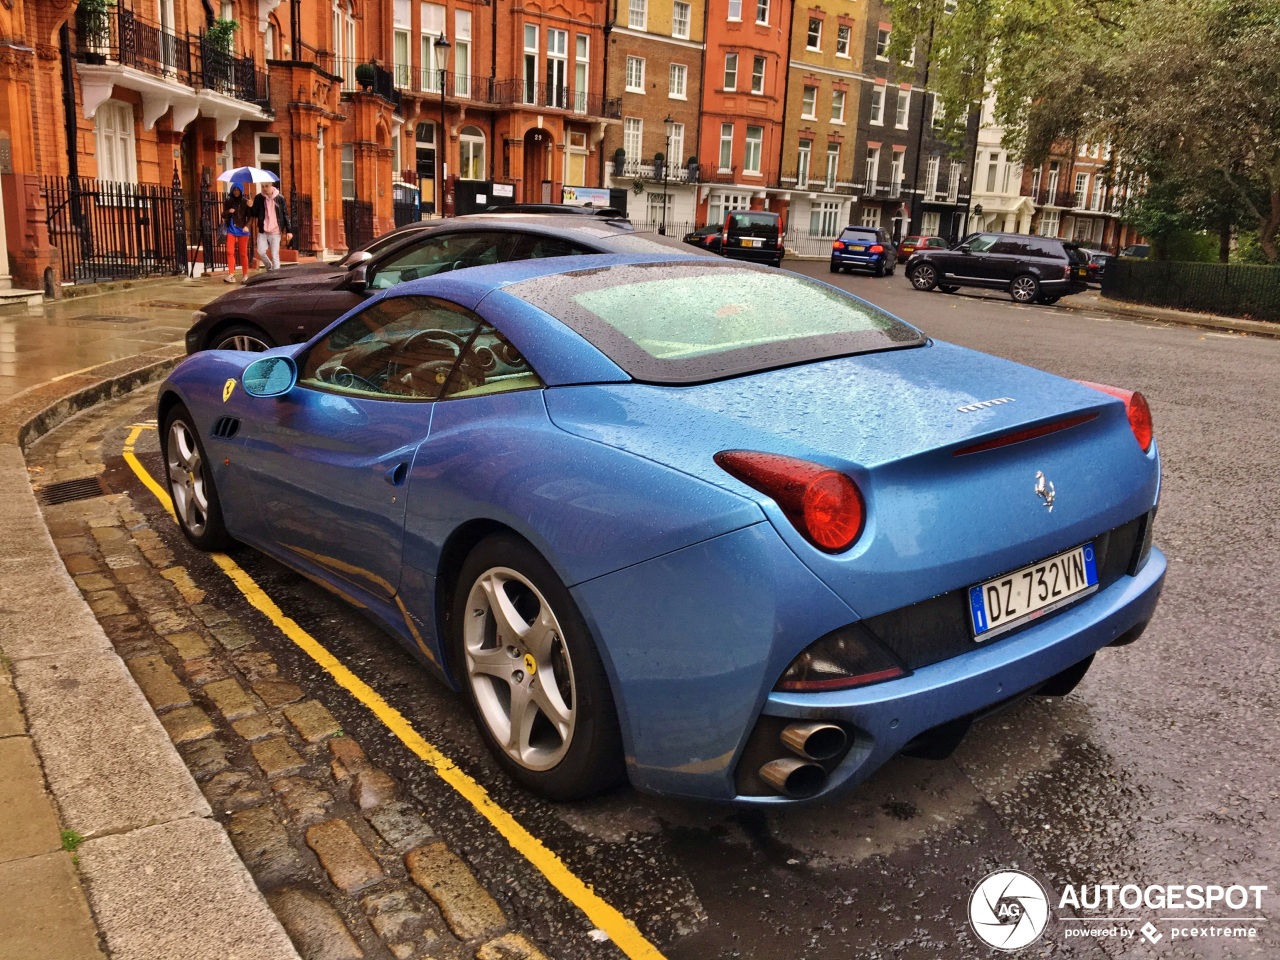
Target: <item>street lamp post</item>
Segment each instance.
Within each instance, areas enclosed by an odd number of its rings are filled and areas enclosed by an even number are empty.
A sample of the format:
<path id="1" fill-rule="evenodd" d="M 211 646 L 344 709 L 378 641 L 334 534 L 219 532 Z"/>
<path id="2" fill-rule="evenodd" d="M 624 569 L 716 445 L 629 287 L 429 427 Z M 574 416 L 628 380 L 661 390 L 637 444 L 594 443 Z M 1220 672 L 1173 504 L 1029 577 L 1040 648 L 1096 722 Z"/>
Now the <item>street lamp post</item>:
<path id="1" fill-rule="evenodd" d="M 439 68 L 440 94 L 441 98 L 440 111 L 440 130 L 436 145 L 437 159 L 436 201 L 440 217 L 445 217 L 444 193 L 445 163 L 445 148 L 447 143 L 446 122 L 446 72 L 448 51 L 451 45 L 443 33 L 432 43 Z"/>
<path id="2" fill-rule="evenodd" d="M 669 155 L 673 121 L 669 114 L 664 120 L 665 136 L 664 140 L 663 185 L 663 202 L 662 213 L 658 231 L 659 235 L 666 235 L 666 219 L 668 191 L 667 187 L 668 173 L 671 159 Z"/>

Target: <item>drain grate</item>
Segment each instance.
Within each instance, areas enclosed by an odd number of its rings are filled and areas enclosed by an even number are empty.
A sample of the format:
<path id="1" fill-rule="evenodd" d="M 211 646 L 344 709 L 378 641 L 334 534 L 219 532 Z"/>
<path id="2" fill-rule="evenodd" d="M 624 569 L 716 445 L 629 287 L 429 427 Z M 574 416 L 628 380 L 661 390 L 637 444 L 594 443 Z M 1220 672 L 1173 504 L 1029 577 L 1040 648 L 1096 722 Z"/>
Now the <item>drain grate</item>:
<path id="1" fill-rule="evenodd" d="M 79 323 L 98 322 L 102 323 L 129 324 L 144 322 L 149 318 L 133 316 L 109 315 L 87 315 L 67 318 L 70 322 Z"/>
<path id="2" fill-rule="evenodd" d="M 104 495 L 108 492 L 100 477 L 89 477 L 53 483 L 39 489 L 40 500 L 47 505 L 54 505 L 89 499 Z"/>

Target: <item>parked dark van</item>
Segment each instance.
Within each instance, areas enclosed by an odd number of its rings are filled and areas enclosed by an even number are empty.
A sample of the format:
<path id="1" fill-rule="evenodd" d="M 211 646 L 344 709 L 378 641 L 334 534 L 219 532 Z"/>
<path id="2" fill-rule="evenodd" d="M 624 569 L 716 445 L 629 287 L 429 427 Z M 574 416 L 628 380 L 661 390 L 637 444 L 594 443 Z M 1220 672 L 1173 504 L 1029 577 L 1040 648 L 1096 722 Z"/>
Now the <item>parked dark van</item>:
<path id="1" fill-rule="evenodd" d="M 720 253 L 728 258 L 768 264 L 776 267 L 780 266 L 785 253 L 783 238 L 783 224 L 779 214 L 762 211 L 737 210 L 727 213 L 721 233 Z"/>
<path id="2" fill-rule="evenodd" d="M 906 273 L 915 289 L 925 292 L 937 288 L 946 294 L 963 286 L 1006 290 L 1015 302 L 1052 304 L 1063 296 L 1087 290 L 1088 256 L 1077 244 L 1054 238 L 1023 234 L 981 233 L 967 236 L 961 243 L 948 250 L 920 249 L 907 261 Z"/>

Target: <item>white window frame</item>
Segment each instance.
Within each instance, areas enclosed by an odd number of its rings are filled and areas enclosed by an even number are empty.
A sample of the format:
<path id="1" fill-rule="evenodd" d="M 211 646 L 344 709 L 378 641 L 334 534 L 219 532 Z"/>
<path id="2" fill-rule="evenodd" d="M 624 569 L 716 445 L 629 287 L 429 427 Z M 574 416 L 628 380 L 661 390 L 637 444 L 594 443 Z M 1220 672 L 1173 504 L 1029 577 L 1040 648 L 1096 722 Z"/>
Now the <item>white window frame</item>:
<path id="1" fill-rule="evenodd" d="M 763 95 L 765 83 L 766 65 L 766 58 L 762 56 L 754 56 L 752 70 L 751 93 L 757 95 Z"/>
<path id="2" fill-rule="evenodd" d="M 575 68 L 573 92 L 574 96 L 573 109 L 575 113 L 585 113 L 587 109 L 587 101 L 589 90 L 590 60 L 590 39 L 587 34 L 579 33 L 575 35 Z"/>
<path id="3" fill-rule="evenodd" d="M 879 228 L 881 224 L 881 208 L 878 206 L 867 206 L 862 209 L 860 217 L 860 225 L 866 227 L 875 228 Z"/>
<path id="4" fill-rule="evenodd" d="M 737 90 L 736 86 L 738 71 L 738 53 L 726 53 L 725 57 L 723 83 L 725 92 L 732 92 Z"/>
<path id="5" fill-rule="evenodd" d="M 756 14 L 756 23 L 767 26 L 770 21 L 770 15 L 771 11 L 770 4 L 770 0 L 756 0 L 757 9 Z"/>
<path id="6" fill-rule="evenodd" d="M 821 40 L 823 20 L 812 16 L 808 18 L 808 25 L 806 40 L 806 50 L 817 51 L 821 51 Z"/>
<path id="7" fill-rule="evenodd" d="M 878 181 L 879 164 L 881 155 L 881 148 L 868 146 L 865 158 L 864 167 L 865 192 L 872 193 Z"/>
<path id="8" fill-rule="evenodd" d="M 1084 208 L 1088 195 L 1088 174 L 1084 172 L 1077 172 L 1075 179 L 1074 199 L 1075 201 L 1074 206 L 1078 208 Z"/>
<path id="9" fill-rule="evenodd" d="M 679 39 L 688 39 L 690 35 L 691 21 L 691 4 L 682 0 L 676 0 L 673 4 L 672 21 L 672 37 Z"/>
<path id="10" fill-rule="evenodd" d="M 834 238 L 841 232 L 840 214 L 843 204 L 839 201 L 814 201 L 811 207 L 810 214 L 810 235 L 815 237 Z"/>
<path id="11" fill-rule="evenodd" d="M 540 32 L 535 24 L 525 24 L 523 28 L 524 35 L 523 58 L 523 88 L 522 92 L 523 102 L 527 104 L 533 104 L 537 102 L 537 90 L 539 71 Z"/>
<path id="12" fill-rule="evenodd" d="M 645 59 L 629 55 L 626 57 L 625 88 L 627 92 L 645 94 Z"/>
<path id="13" fill-rule="evenodd" d="M 279 133 L 271 132 L 257 132 L 254 137 L 255 157 L 255 165 L 262 169 L 269 170 L 278 176 L 282 175 L 281 156 L 282 137 Z M 275 152 L 271 152 L 263 149 L 263 140 L 276 140 Z"/>
<path id="14" fill-rule="evenodd" d="M 899 88 L 897 94 L 895 116 L 895 129 L 908 129 L 910 121 L 910 107 L 912 96 L 912 90 Z"/>
<path id="15" fill-rule="evenodd" d="M 827 158 L 825 184 L 825 188 L 829 191 L 834 190 L 838 180 L 838 171 L 840 155 L 840 145 L 837 143 L 829 143 L 827 150 Z"/>
<path id="16" fill-rule="evenodd" d="M 812 148 L 812 139 L 800 139 L 798 143 L 797 160 L 797 188 L 806 188 L 810 180 Z"/>
<path id="17" fill-rule="evenodd" d="M 836 57 L 851 58 L 851 26 L 847 24 L 839 24 L 837 28 L 836 51 Z"/>
<path id="18" fill-rule="evenodd" d="M 747 125 L 745 133 L 743 175 L 761 175 L 762 163 L 764 130 L 763 126 Z M 758 131 L 758 136 L 753 138 L 752 130 Z"/>
<path id="19" fill-rule="evenodd" d="M 896 195 L 896 191 L 900 189 L 905 175 L 905 150 L 896 150 L 892 150 L 889 175 L 890 195 Z"/>
<path id="20" fill-rule="evenodd" d="M 953 203 L 957 202 L 958 197 L 959 183 L 961 177 L 962 165 L 959 161 L 952 161 L 950 167 L 947 192 L 947 201 Z"/>
<path id="21" fill-rule="evenodd" d="M 889 61 L 888 52 L 891 40 L 891 29 L 878 28 L 877 34 L 876 53 L 876 60 L 885 62 Z"/>
<path id="22" fill-rule="evenodd" d="M 647 0 L 628 0 L 628 28 L 643 31 L 647 30 Z"/>
<path id="23" fill-rule="evenodd" d="M 447 64 L 443 51 L 437 51 L 434 45 L 435 41 L 444 33 L 447 14 L 447 8 L 441 4 L 422 2 L 420 8 L 420 59 L 422 76 L 421 89 L 427 93 L 440 94 L 440 72 L 442 64 Z"/>
<path id="24" fill-rule="evenodd" d="M 1056 209 L 1049 210 L 1042 210 L 1036 232 L 1039 236 L 1053 237 L 1057 237 L 1060 229 L 1061 224 L 1060 211 Z"/>
<path id="25" fill-rule="evenodd" d="M 928 199 L 934 196 L 938 193 L 938 177 L 940 170 L 941 159 L 939 155 L 935 154 L 929 157 L 926 167 L 925 186 L 925 195 Z"/>
<path id="26" fill-rule="evenodd" d="M 846 90 L 833 89 L 832 96 L 831 123 L 838 125 L 845 125 L 845 113 L 847 98 Z"/>
<path id="27" fill-rule="evenodd" d="M 921 219 L 921 234 L 927 236 L 938 236 L 941 228 L 941 211 L 929 211 L 923 213 Z"/>
<path id="28" fill-rule="evenodd" d="M 477 125 L 469 125 L 462 128 L 459 134 L 459 166 L 457 175 L 460 180 L 486 180 L 487 145 L 483 130 Z"/>
<path id="29" fill-rule="evenodd" d="M 741 22 L 741 12 L 742 0 L 728 0 L 727 15 L 727 20 L 733 22 Z"/>
<path id="30" fill-rule="evenodd" d="M 668 156 L 667 161 L 668 169 L 673 170 L 684 165 L 684 124 L 673 122 L 670 126 L 670 133 L 667 139 Z"/>
<path id="31" fill-rule="evenodd" d="M 802 88 L 801 119 L 816 119 L 816 107 L 818 91 L 817 86 L 805 85 Z"/>
<path id="32" fill-rule="evenodd" d="M 882 85 L 874 85 L 871 92 L 870 107 L 870 115 L 869 124 L 875 126 L 883 126 L 884 122 L 885 92 L 886 86 Z"/>
<path id="33" fill-rule="evenodd" d="M 470 98 L 471 60 L 472 15 L 470 11 L 455 10 L 455 37 L 453 48 L 454 95 L 463 98 Z"/>
<path id="34" fill-rule="evenodd" d="M 568 53 L 569 33 L 567 29 L 547 28 L 546 35 L 546 92 L 547 102 L 555 106 L 564 107 L 568 106 L 569 74 L 569 57 Z"/>
<path id="35" fill-rule="evenodd" d="M 687 77 L 688 69 L 686 64 L 671 63 L 669 70 L 669 99 L 687 100 Z"/>
<path id="36" fill-rule="evenodd" d="M 734 141 L 734 125 L 730 123 L 722 123 L 720 136 L 719 167 L 719 172 L 732 172 L 732 157 Z"/>
<path id="37" fill-rule="evenodd" d="M 643 154 L 643 119 L 635 117 L 624 117 L 623 144 L 626 160 L 633 161 L 638 164 Z"/>
<path id="38" fill-rule="evenodd" d="M 137 184 L 137 155 L 134 112 L 132 104 L 122 101 L 109 99 L 100 104 L 94 118 L 99 181 Z"/>

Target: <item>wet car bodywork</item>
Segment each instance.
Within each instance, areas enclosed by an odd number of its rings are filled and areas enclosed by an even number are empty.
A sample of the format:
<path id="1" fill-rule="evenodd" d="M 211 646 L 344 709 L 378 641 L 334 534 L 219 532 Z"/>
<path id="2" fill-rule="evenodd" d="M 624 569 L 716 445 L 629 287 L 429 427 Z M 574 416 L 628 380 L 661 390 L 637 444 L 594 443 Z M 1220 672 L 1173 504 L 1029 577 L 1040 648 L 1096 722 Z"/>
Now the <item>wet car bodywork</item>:
<path id="1" fill-rule="evenodd" d="M 632 256 L 510 263 L 397 286 L 309 342 L 256 355 L 213 350 L 187 359 L 161 387 L 159 409 L 171 485 L 183 486 L 182 428 L 189 426 L 196 473 L 216 495 L 229 534 L 357 600 L 442 678 L 471 697 L 479 720 L 494 716 L 483 658 L 502 648 L 502 639 L 467 638 L 466 614 L 488 572 L 544 562 L 550 573 L 529 575 L 546 610 L 562 622 L 567 653 L 559 662 L 509 644 L 547 683 L 568 673 L 575 734 L 588 739 L 615 722 L 619 768 L 640 789 L 702 799 L 770 804 L 829 794 L 863 780 L 897 753 L 952 743 L 972 718 L 1027 693 L 1070 690 L 1100 648 L 1135 640 L 1154 612 L 1166 565 L 1150 537 L 1160 485 L 1155 440 L 1142 443 L 1131 403 L 1109 392 L 937 341 L 856 298 L 818 282 L 741 263 Z M 375 309 L 410 310 L 413 301 L 474 316 L 491 337 L 499 375 L 520 387 L 505 392 L 473 371 L 460 393 L 430 399 L 367 395 L 322 373 L 352 369 L 350 325 Z M 972 592 L 1067 552 L 1087 549 L 1097 572 L 1090 589 L 992 635 L 976 635 Z M 608 784 L 588 775 L 567 786 L 507 756 L 506 768 L 531 788 L 556 796 L 583 795 Z M 276 360 L 303 377 L 269 396 L 252 396 L 253 360 Z M 738 337 L 743 316 L 765 327 L 796 324 L 777 339 Z M 597 697 L 583 671 L 597 651 L 602 673 Z M 442 381 L 448 391 L 468 363 L 460 352 Z M 831 516 L 850 542 L 821 541 Z M 768 472 L 796 464 L 802 472 L 780 482 Z M 832 507 L 831 484 L 856 493 Z M 490 728 L 490 747 L 502 761 L 503 739 Z M 848 330 L 829 325 L 835 312 L 852 317 Z"/>

